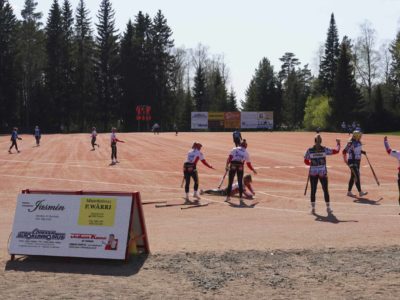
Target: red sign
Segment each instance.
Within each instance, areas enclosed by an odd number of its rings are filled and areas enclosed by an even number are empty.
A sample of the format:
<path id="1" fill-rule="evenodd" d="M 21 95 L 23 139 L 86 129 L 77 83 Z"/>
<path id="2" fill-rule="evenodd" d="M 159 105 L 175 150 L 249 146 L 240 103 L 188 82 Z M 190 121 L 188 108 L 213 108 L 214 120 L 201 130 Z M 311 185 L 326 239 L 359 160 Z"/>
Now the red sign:
<path id="1" fill-rule="evenodd" d="M 151 119 L 151 106 L 143 105 L 137 105 L 136 108 L 136 120 L 139 121 L 150 121 Z"/>

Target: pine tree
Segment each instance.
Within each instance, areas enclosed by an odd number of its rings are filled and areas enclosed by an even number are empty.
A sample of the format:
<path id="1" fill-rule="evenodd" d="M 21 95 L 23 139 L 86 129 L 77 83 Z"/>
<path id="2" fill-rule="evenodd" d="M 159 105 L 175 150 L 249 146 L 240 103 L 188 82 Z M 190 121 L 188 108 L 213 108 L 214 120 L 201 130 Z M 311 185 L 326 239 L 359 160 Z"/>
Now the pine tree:
<path id="1" fill-rule="evenodd" d="M 102 0 L 98 14 L 99 23 L 95 25 L 97 26 L 96 48 L 96 64 L 97 86 L 99 102 L 99 107 L 100 119 L 103 125 L 103 129 L 107 129 L 111 126 L 111 122 L 115 122 L 117 118 L 117 113 L 119 110 L 117 101 L 119 98 L 118 91 L 118 75 L 119 55 L 117 30 L 115 28 L 115 13 L 112 7 L 110 0 Z"/>
<path id="2" fill-rule="evenodd" d="M 16 50 L 16 43 L 15 38 L 17 26 L 17 21 L 10 4 L 5 0 L 0 0 L 0 121 L 1 119 L 0 130 L 5 130 L 14 125 L 18 120 L 16 102 L 17 104 L 17 89 L 16 82 L 17 80 L 15 72 Z"/>
<path id="3" fill-rule="evenodd" d="M 21 119 L 23 125 L 27 128 L 31 128 L 31 122 L 36 122 L 36 124 L 43 123 L 44 117 L 42 113 L 45 108 L 43 104 L 44 101 L 42 77 L 43 71 L 45 67 L 46 56 L 45 49 L 45 36 L 43 30 L 41 29 L 42 23 L 41 24 L 42 12 L 36 12 L 37 1 L 29 0 L 25 0 L 25 5 L 21 12 L 22 18 L 19 28 L 17 37 L 18 53 L 18 71 L 20 79 L 19 86 L 20 91 L 19 100 L 19 112 Z"/>
<path id="4" fill-rule="evenodd" d="M 46 28 L 46 48 L 47 56 L 46 79 L 46 88 L 48 95 L 47 103 L 45 103 L 46 110 L 48 114 L 46 119 L 48 127 L 54 130 L 63 130 L 64 125 L 62 121 L 64 119 L 63 112 L 65 111 L 64 94 L 65 89 L 64 86 L 63 59 L 63 53 L 64 38 L 61 11 L 57 0 L 54 0 L 49 13 Z"/>
<path id="5" fill-rule="evenodd" d="M 395 40 L 391 44 L 389 49 L 391 56 L 392 61 L 390 66 L 389 77 L 389 89 L 391 92 L 391 106 L 394 110 L 400 103 L 400 30 L 396 36 Z"/>
<path id="6" fill-rule="evenodd" d="M 75 114 L 76 118 L 75 121 L 82 132 L 89 126 L 89 122 L 93 125 L 96 118 L 97 111 L 96 110 L 96 89 L 94 73 L 94 43 L 92 34 L 91 23 L 89 16 L 89 12 L 85 5 L 84 0 L 80 0 L 76 10 L 75 37 L 75 63 L 76 69 L 74 73 L 75 95 L 76 99 Z"/>
<path id="7" fill-rule="evenodd" d="M 209 104 L 207 100 L 206 91 L 206 87 L 205 72 L 201 64 L 196 69 L 196 73 L 194 79 L 193 93 L 193 97 L 195 104 L 196 111 L 208 111 L 209 109 Z"/>
<path id="8" fill-rule="evenodd" d="M 171 96 L 171 75 L 174 63 L 174 58 L 171 52 L 174 46 L 174 42 L 172 38 L 172 31 L 168 25 L 166 19 L 160 10 L 159 10 L 153 20 L 153 24 L 151 28 L 152 42 L 152 51 L 154 78 L 154 94 L 155 106 L 153 110 L 154 116 L 161 124 L 169 123 L 173 122 L 172 117 L 176 108 L 176 104 Z"/>
<path id="9" fill-rule="evenodd" d="M 227 106 L 227 111 L 229 112 L 238 111 L 236 95 L 235 92 L 231 86 L 231 89 L 228 95 Z"/>
<path id="10" fill-rule="evenodd" d="M 335 82 L 333 92 L 333 97 L 330 104 L 332 110 L 331 127 L 336 128 L 340 122 L 344 121 L 347 123 L 355 120 L 357 112 L 358 112 L 362 105 L 361 101 L 362 97 L 356 83 L 354 75 L 354 69 L 352 62 L 351 42 L 345 35 L 340 46 L 340 53 L 337 72 L 335 78 Z"/>
<path id="11" fill-rule="evenodd" d="M 73 73 L 75 68 L 73 64 L 74 40 L 73 19 L 71 5 L 69 0 L 64 0 L 63 5 L 61 11 L 61 18 L 63 34 L 62 59 L 63 90 L 62 92 L 64 105 L 63 106 L 62 117 L 61 121 L 66 127 L 69 132 L 70 128 L 70 124 L 73 111 L 75 111 L 79 108 L 79 104 L 75 102 L 74 87 L 74 75 Z"/>
<path id="12" fill-rule="evenodd" d="M 136 71 L 135 68 L 134 45 L 133 47 L 134 39 L 134 28 L 130 19 L 125 31 L 121 40 L 120 63 L 121 87 L 121 114 L 124 121 L 125 129 L 132 130 L 135 124 L 134 120 L 134 116 L 131 115 L 137 105 L 139 104 L 135 98 L 135 92 L 133 83 L 135 79 L 134 76 Z"/>
<path id="13" fill-rule="evenodd" d="M 332 97 L 335 78 L 335 74 L 336 74 L 339 55 L 339 42 L 338 33 L 334 16 L 333 12 L 331 15 L 329 28 L 328 29 L 327 38 L 325 44 L 325 53 L 320 64 L 319 77 L 320 84 L 321 94 L 326 94 Z"/>
<path id="14" fill-rule="evenodd" d="M 212 111 L 222 112 L 227 111 L 228 104 L 227 103 L 227 91 L 224 78 L 222 77 L 221 72 L 218 66 L 210 72 L 209 77 L 209 81 L 207 87 L 209 98 L 213 100 L 210 104 L 209 110 Z"/>

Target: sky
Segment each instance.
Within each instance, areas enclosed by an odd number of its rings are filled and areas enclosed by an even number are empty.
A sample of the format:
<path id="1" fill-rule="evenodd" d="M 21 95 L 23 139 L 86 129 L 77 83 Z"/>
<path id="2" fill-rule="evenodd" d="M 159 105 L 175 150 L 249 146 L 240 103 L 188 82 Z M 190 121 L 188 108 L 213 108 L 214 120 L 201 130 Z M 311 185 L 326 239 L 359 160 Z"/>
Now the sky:
<path id="1" fill-rule="evenodd" d="M 222 55 L 229 70 L 228 90 L 232 86 L 239 101 L 245 99 L 245 92 L 262 57 L 268 58 L 276 71 L 280 70 L 281 63 L 279 59 L 286 52 L 293 52 L 303 65 L 308 64 L 315 75 L 318 70 L 318 50 L 325 42 L 331 13 L 334 13 L 340 41 L 345 34 L 353 40 L 360 35 L 360 25 L 368 20 L 377 33 L 377 49 L 382 43 L 394 40 L 400 28 L 400 0 L 249 0 L 245 1 L 231 0 L 157 0 L 135 1 L 111 0 L 116 15 L 116 26 L 122 34 L 129 19 L 133 20 L 140 10 L 154 18 L 157 11 L 161 10 L 172 30 L 176 47 L 195 48 L 200 44 L 208 47 L 210 55 Z M 97 14 L 101 0 L 86 0 L 86 6 L 90 10 L 93 23 L 97 21 Z M 43 12 L 43 23 L 46 23 L 48 12 L 53 0 L 38 0 L 37 10 Z M 25 0 L 9 0 L 17 17 L 21 18 L 20 12 Z M 69 0 L 73 8 L 77 8 L 78 0 Z"/>

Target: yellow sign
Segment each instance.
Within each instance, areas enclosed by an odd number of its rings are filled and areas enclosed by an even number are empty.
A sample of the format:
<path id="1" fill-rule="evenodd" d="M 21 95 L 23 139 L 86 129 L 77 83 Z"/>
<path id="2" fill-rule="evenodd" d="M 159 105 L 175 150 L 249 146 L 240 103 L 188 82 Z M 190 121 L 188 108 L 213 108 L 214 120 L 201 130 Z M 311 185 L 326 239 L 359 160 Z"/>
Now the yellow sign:
<path id="1" fill-rule="evenodd" d="M 115 198 L 81 198 L 78 225 L 87 226 L 114 226 L 116 206 L 117 202 Z"/>
<path id="2" fill-rule="evenodd" d="M 224 119 L 224 112 L 209 112 L 208 115 L 208 120 L 211 121 L 223 121 Z"/>

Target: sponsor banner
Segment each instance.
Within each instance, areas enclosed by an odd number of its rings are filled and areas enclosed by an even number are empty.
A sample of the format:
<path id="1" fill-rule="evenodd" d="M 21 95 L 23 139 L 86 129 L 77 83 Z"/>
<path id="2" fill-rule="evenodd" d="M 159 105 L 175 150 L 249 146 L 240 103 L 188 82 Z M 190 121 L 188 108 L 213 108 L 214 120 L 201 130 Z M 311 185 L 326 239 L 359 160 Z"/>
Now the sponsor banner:
<path id="1" fill-rule="evenodd" d="M 228 112 L 224 113 L 224 127 L 227 129 L 231 129 L 240 128 L 241 119 L 240 112 Z"/>
<path id="2" fill-rule="evenodd" d="M 246 129 L 273 129 L 273 114 L 272 110 L 267 112 L 241 112 L 241 128 Z"/>
<path id="3" fill-rule="evenodd" d="M 191 129 L 208 129 L 208 112 L 192 112 L 191 115 Z"/>
<path id="4" fill-rule="evenodd" d="M 40 194 L 20 194 L 18 197 L 9 252 L 15 254 L 93 258 L 116 259 L 125 259 L 127 244 L 132 201 L 132 197 L 128 196 L 70 195 Z"/>
<path id="5" fill-rule="evenodd" d="M 208 112 L 208 120 L 211 121 L 224 121 L 224 112 Z"/>
<path id="6" fill-rule="evenodd" d="M 210 120 L 209 119 L 208 124 L 209 129 L 224 129 L 224 120 Z"/>

